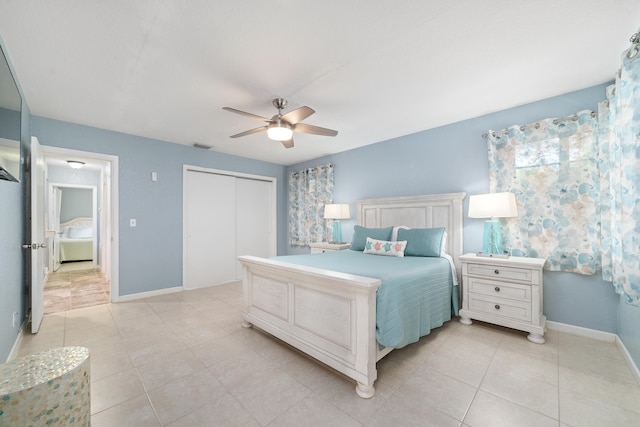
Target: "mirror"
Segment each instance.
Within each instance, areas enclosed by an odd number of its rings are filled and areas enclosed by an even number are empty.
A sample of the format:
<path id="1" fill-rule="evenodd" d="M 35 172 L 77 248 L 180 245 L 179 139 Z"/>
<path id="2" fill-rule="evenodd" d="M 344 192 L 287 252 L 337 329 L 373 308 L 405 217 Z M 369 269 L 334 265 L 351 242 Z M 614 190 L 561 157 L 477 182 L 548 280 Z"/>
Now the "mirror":
<path id="1" fill-rule="evenodd" d="M 1 46 L 0 47 L 0 179 L 17 182 L 19 181 L 20 173 L 20 143 L 21 121 L 21 104 L 22 100 L 18 89 Z"/>

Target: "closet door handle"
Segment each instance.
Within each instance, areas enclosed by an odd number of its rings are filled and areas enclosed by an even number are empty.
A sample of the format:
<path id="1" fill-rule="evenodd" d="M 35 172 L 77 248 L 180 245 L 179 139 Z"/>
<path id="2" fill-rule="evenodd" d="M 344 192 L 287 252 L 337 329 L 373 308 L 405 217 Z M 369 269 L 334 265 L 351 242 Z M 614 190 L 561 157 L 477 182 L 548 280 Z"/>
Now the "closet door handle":
<path id="1" fill-rule="evenodd" d="M 494 273 L 497 275 L 501 274 L 500 273 L 498 269 L 497 269 L 493 271 L 495 272 Z"/>
<path id="2" fill-rule="evenodd" d="M 498 304 L 496 304 L 495 307 L 496 310 L 499 310 L 500 309 L 500 305 Z"/>
<path id="3" fill-rule="evenodd" d="M 493 289 L 497 292 L 500 292 L 500 288 L 501 287 L 497 286 Z"/>

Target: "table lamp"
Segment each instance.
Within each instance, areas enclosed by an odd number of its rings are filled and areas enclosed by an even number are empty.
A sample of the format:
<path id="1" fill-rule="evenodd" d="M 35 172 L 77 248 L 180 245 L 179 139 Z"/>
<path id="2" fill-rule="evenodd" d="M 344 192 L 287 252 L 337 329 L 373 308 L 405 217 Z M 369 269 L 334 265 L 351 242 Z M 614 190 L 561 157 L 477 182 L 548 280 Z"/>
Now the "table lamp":
<path id="1" fill-rule="evenodd" d="M 326 220 L 330 219 L 334 221 L 332 229 L 333 230 L 332 237 L 332 243 L 342 243 L 342 235 L 341 224 L 340 220 L 345 219 L 349 219 L 350 217 L 349 204 L 326 204 L 324 211 L 324 219 Z"/>
<path id="2" fill-rule="evenodd" d="M 482 250 L 478 255 L 493 256 L 503 256 L 502 238 L 500 222 L 498 218 L 513 217 L 517 217 L 517 210 L 515 197 L 513 193 L 508 192 L 474 195 L 470 195 L 468 216 L 471 218 L 487 218 L 484 227 Z"/>

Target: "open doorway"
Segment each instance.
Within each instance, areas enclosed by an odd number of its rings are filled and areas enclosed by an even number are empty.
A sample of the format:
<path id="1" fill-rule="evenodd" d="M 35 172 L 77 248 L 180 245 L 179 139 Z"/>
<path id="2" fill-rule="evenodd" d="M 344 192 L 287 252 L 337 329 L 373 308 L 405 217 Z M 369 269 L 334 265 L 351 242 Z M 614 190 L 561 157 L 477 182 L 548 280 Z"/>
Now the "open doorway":
<path id="1" fill-rule="evenodd" d="M 44 314 L 53 313 L 78 308 L 108 303 L 110 294 L 109 283 L 101 269 L 98 255 L 101 244 L 100 224 L 102 220 L 99 214 L 103 209 L 99 203 L 98 190 L 103 175 L 99 165 L 82 170 L 72 169 L 71 174 L 67 171 L 68 165 L 61 165 L 56 161 L 51 161 L 47 166 L 48 191 L 44 202 L 47 208 L 46 221 L 49 238 L 48 266 L 49 272 L 44 285 Z M 68 182 L 80 182 L 84 184 L 74 184 Z M 60 179 L 67 182 L 55 182 Z"/>
<path id="2" fill-rule="evenodd" d="M 46 202 L 48 206 L 47 219 L 48 229 L 53 235 L 53 244 L 50 248 L 48 267 L 50 272 L 57 272 L 64 263 L 79 263 L 86 264 L 90 261 L 89 268 L 99 267 L 99 260 L 98 256 L 101 238 L 99 225 L 101 221 L 99 215 L 96 185 L 77 185 L 54 182 L 50 179 Z"/>
<path id="3" fill-rule="evenodd" d="M 48 258 L 44 292 L 44 314 L 118 301 L 117 246 L 117 157 L 92 153 L 43 146 L 45 165 L 45 222 Z"/>

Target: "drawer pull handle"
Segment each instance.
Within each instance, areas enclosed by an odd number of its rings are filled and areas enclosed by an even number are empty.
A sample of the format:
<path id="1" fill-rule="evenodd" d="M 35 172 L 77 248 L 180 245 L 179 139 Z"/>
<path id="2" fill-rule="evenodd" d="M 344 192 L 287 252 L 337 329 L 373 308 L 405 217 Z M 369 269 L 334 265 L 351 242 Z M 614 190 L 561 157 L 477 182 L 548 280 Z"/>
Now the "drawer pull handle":
<path id="1" fill-rule="evenodd" d="M 497 286 L 494 288 L 496 292 L 500 292 L 500 287 Z"/>
<path id="2" fill-rule="evenodd" d="M 495 307 L 496 310 L 499 310 L 500 309 L 500 305 L 498 304 L 496 304 Z"/>
<path id="3" fill-rule="evenodd" d="M 497 269 L 495 271 L 494 269 L 494 273 L 497 275 L 500 274 L 499 270 Z"/>

